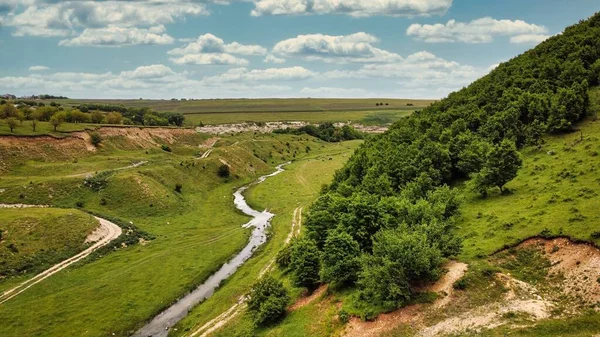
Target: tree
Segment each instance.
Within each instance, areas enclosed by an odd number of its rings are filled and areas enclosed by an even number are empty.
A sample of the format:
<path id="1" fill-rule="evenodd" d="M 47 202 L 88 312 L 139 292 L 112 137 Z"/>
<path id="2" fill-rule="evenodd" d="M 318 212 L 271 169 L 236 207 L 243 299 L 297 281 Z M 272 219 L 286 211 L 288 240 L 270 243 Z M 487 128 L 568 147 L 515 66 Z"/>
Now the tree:
<path id="1" fill-rule="evenodd" d="M 83 123 L 90 122 L 91 118 L 90 115 L 83 112 L 77 109 L 71 111 L 71 118 L 74 123 Z"/>
<path id="2" fill-rule="evenodd" d="M 106 119 L 108 124 L 114 124 L 118 125 L 122 124 L 122 116 L 120 113 L 116 112 L 111 112 L 106 115 Z"/>
<path id="3" fill-rule="evenodd" d="M 338 229 L 329 232 L 323 249 L 322 260 L 322 278 L 324 282 L 347 283 L 351 283 L 355 282 L 360 268 L 359 255 L 360 257 L 360 248 L 358 243 L 347 233 Z"/>
<path id="4" fill-rule="evenodd" d="M 6 119 L 7 124 L 11 132 L 11 134 L 14 130 L 19 124 L 18 120 L 17 119 L 13 117 L 10 117 Z"/>
<path id="5" fill-rule="evenodd" d="M 0 112 L 0 116 L 1 118 L 5 118 L 16 117 L 17 111 L 17 110 L 14 105 L 10 103 L 7 103 L 2 106 L 2 110 Z"/>
<path id="6" fill-rule="evenodd" d="M 36 130 L 37 124 L 38 124 L 38 120 L 36 119 L 32 119 L 31 122 L 31 124 L 33 132 L 37 131 Z"/>
<path id="7" fill-rule="evenodd" d="M 299 239 L 293 246 L 290 258 L 290 269 L 292 272 L 292 280 L 295 285 L 305 287 L 312 290 L 319 284 L 320 279 L 319 275 L 320 267 L 320 258 L 318 249 L 314 241 L 307 239 Z"/>
<path id="8" fill-rule="evenodd" d="M 361 289 L 360 298 L 373 304 L 395 307 L 402 305 L 411 298 L 414 292 L 414 285 L 426 281 L 437 279 L 440 274 L 440 267 L 442 260 L 442 255 L 436 244 L 431 242 L 425 232 L 418 230 L 412 230 L 405 227 L 396 229 L 379 231 L 373 238 L 373 254 L 365 256 L 362 260 L 362 270 L 360 274 L 358 283 Z"/>
<path id="9" fill-rule="evenodd" d="M 499 188 L 502 194 L 504 191 L 504 186 L 516 177 L 518 172 L 522 165 L 522 160 L 513 142 L 505 138 L 499 145 L 496 145 L 487 156 L 486 162 L 482 170 L 473 177 L 472 188 L 483 195 L 487 194 L 487 189 L 495 186 Z"/>
<path id="10" fill-rule="evenodd" d="M 21 126 L 26 117 L 22 110 L 17 110 L 15 117 L 18 121 Z"/>
<path id="11" fill-rule="evenodd" d="M 102 141 L 103 140 L 101 135 L 97 132 L 92 132 L 90 135 L 90 139 L 92 144 L 97 147 Z"/>
<path id="12" fill-rule="evenodd" d="M 105 118 L 105 116 L 102 112 L 98 111 L 93 111 L 91 114 L 91 119 L 92 123 L 97 124 L 101 124 L 104 122 Z"/>
<path id="13" fill-rule="evenodd" d="M 224 178 L 228 178 L 230 175 L 230 169 L 228 165 L 227 165 L 224 164 L 219 167 L 217 172 L 218 176 Z"/>
<path id="14" fill-rule="evenodd" d="M 54 127 L 54 131 L 56 132 L 59 125 L 60 126 L 66 119 L 66 115 L 64 111 L 62 111 L 53 115 L 50 119 L 50 124 Z"/>
<path id="15" fill-rule="evenodd" d="M 275 322 L 285 314 L 285 310 L 289 300 L 289 296 L 282 282 L 276 280 L 268 276 L 257 282 L 252 288 L 249 295 L 248 306 L 248 312 L 253 318 L 254 323 L 258 326 L 263 326 Z"/>

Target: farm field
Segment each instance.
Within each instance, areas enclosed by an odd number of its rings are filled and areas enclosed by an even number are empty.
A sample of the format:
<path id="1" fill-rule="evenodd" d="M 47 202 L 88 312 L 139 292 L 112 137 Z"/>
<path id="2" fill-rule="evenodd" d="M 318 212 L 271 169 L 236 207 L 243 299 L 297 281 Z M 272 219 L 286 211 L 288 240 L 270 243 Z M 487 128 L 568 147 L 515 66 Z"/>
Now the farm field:
<path id="1" fill-rule="evenodd" d="M 129 335 L 162 309 L 191 288 L 200 283 L 246 243 L 249 231 L 240 227 L 248 220 L 234 208 L 231 194 L 234 189 L 272 171 L 275 164 L 296 159 L 279 180 L 280 189 L 296 193 L 280 194 L 279 204 L 265 205 L 276 213 L 273 232 L 276 236 L 248 265 L 249 270 L 237 273 L 247 281 L 255 277 L 256 270 L 278 250 L 278 239 L 289 225 L 289 206 L 296 202 L 309 203 L 317 194 L 321 184 L 327 183 L 336 168 L 340 167 L 360 141 L 330 144 L 308 136 L 243 134 L 218 140 L 207 159 L 197 159 L 210 148 L 202 146 L 207 138 L 190 130 L 167 130 L 145 138 L 137 131 L 116 134 L 100 129 L 103 134 L 103 144 L 93 153 L 77 142 L 84 140 L 62 139 L 48 140 L 45 146 L 24 151 L 22 146 L 31 146 L 25 138 L 20 146 L 16 140 L 0 144 L 0 150 L 7 155 L 0 185 L 0 203 L 49 204 L 52 212 L 74 207 L 115 220 L 126 226 L 123 243 L 93 255 L 85 261 L 53 276 L 0 306 L 0 313 L 9 323 L 0 326 L 0 334 L 4 336 L 63 336 L 67 333 L 82 336 Z M 216 293 L 224 298 L 247 289 L 247 284 L 231 279 L 232 287 Z M 232 170 L 229 178 L 218 178 L 216 169 L 226 161 Z M 0 289 L 6 289 L 24 277 L 0 280 Z M 0 217 L 9 217 L 8 210 L 0 210 Z M 169 144 L 170 152 L 160 149 L 161 144 Z M 310 188 L 305 186 L 307 179 L 311 179 Z M 303 179 L 288 180 L 297 175 Z M 174 190 L 179 183 L 181 192 Z"/>
<path id="2" fill-rule="evenodd" d="M 351 122 L 368 125 L 381 125 L 393 122 L 431 104 L 435 100 L 381 99 L 241 99 L 171 101 L 169 100 L 68 100 L 49 100 L 45 103 L 54 102 L 73 107 L 86 104 L 122 105 L 128 108 L 138 108 L 145 107 L 160 111 L 167 111 L 185 114 L 186 125 L 191 126 L 202 124 L 211 125 L 251 122 L 303 121 L 312 123 L 335 122 Z"/>

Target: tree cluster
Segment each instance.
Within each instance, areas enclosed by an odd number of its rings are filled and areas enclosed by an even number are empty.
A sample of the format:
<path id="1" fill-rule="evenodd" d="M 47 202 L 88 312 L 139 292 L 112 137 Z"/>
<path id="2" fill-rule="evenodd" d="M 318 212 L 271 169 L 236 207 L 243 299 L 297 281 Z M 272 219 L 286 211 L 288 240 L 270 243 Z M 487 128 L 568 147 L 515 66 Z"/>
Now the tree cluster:
<path id="1" fill-rule="evenodd" d="M 337 127 L 332 123 L 323 123 L 318 126 L 312 125 L 308 125 L 295 129 L 291 128 L 279 129 L 274 131 L 274 133 L 299 135 L 306 134 L 318 138 L 327 142 L 338 142 L 347 140 L 362 139 L 364 138 L 363 134 L 355 129 L 351 126 L 345 125 L 341 127 Z"/>
<path id="2" fill-rule="evenodd" d="M 513 180 L 522 164 L 518 151 L 522 146 L 540 146 L 545 133 L 569 132 L 587 113 L 589 105 L 588 87 L 600 85 L 600 13 L 567 29 L 563 34 L 552 37 L 535 48 L 499 66 L 489 74 L 467 87 L 396 123 L 383 135 L 367 139 L 311 207 L 305 223 L 307 236 L 302 244 L 304 263 L 295 262 L 296 249 L 289 249 L 289 267 L 294 281 L 305 280 L 304 285 L 315 284 L 314 275 L 307 275 L 307 266 L 315 267 L 312 255 L 319 256 L 320 281 L 359 285 L 360 299 L 375 305 L 398 306 L 411 299 L 417 286 L 440 276 L 440 266 L 444 259 L 460 252 L 461 240 L 455 234 L 455 217 L 459 214 L 460 200 L 456 191 L 448 187 L 455 180 L 469 178 L 471 187 L 483 195 L 496 188 L 503 193 L 507 183 Z"/>

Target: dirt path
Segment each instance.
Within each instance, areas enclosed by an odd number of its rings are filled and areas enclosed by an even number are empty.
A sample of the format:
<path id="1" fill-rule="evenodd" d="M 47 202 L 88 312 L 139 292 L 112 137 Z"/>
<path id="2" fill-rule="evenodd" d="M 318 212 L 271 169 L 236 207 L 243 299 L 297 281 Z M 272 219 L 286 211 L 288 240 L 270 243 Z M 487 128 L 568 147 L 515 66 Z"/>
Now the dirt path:
<path id="1" fill-rule="evenodd" d="M 241 296 L 238 300 L 238 302 L 231 307 L 229 309 L 189 334 L 188 337 L 206 337 L 225 325 L 235 317 L 239 315 L 245 309 L 247 297 Z M 285 245 L 288 245 L 291 241 L 293 237 L 299 235 L 301 226 L 302 216 L 302 207 L 297 207 L 293 213 L 292 226 L 290 232 L 286 238 Z M 276 259 L 273 259 L 260 271 L 258 279 L 260 279 L 273 268 Z"/>
<path id="2" fill-rule="evenodd" d="M 373 337 L 392 330 L 401 324 L 422 325 L 424 305 L 417 304 L 405 307 L 390 313 L 379 315 L 376 320 L 366 322 L 354 317 L 350 321 L 347 326 L 344 336 L 349 337 Z M 452 261 L 444 266 L 449 271 L 434 284 L 424 289 L 426 291 L 442 292 L 446 294 L 432 304 L 436 308 L 440 308 L 448 304 L 453 293 L 453 284 L 465 274 L 468 266 L 463 263 Z"/>
<path id="3" fill-rule="evenodd" d="M 106 170 L 109 171 L 118 171 L 130 169 L 139 167 L 148 163 L 148 161 L 139 161 L 141 162 L 134 163 L 134 164 L 123 167 L 112 169 Z M 96 174 L 98 172 L 96 171 L 94 172 L 88 172 L 71 175 L 66 176 L 67 178 L 84 177 L 90 177 Z"/>
<path id="4" fill-rule="evenodd" d="M 289 307 L 289 311 L 294 311 L 306 306 L 310 304 L 321 297 L 322 295 L 326 293 L 328 289 L 328 285 L 326 284 L 325 284 L 316 289 L 313 293 L 308 296 L 304 297 L 301 298 L 292 305 Z"/>
<path id="5" fill-rule="evenodd" d="M 122 231 L 120 227 L 109 221 L 101 218 L 95 217 L 99 221 L 100 226 L 91 236 L 98 235 L 98 233 L 103 233 L 104 235 L 90 247 L 76 255 L 55 265 L 43 272 L 39 274 L 11 289 L 6 291 L 0 295 L 0 304 L 1 304 L 13 298 L 38 283 L 79 261 L 80 261 L 88 256 L 97 249 L 106 245 L 121 235 Z M 0 204 L 0 208 L 15 208 L 14 205 L 8 205 Z M 37 207 L 32 205 L 18 205 L 23 208 Z"/>
<path id="6" fill-rule="evenodd" d="M 212 148 L 208 150 L 209 151 L 204 152 L 202 156 L 198 159 L 204 159 L 208 158 L 208 157 L 211 153 L 213 150 Z"/>

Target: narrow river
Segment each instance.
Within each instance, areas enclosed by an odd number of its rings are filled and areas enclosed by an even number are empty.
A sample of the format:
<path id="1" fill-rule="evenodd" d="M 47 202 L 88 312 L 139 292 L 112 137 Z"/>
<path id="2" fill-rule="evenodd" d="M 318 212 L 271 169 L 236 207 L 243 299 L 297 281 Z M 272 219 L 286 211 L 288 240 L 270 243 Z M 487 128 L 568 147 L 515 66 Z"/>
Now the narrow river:
<path id="1" fill-rule="evenodd" d="M 266 211 L 260 212 L 251 208 L 247 203 L 243 194 L 250 187 L 264 182 L 267 178 L 272 177 L 284 171 L 283 166 L 290 163 L 285 163 L 276 167 L 276 171 L 268 175 L 260 177 L 257 181 L 238 189 L 234 194 L 234 202 L 236 207 L 244 213 L 252 217 L 250 221 L 242 226 L 245 228 L 254 228 L 248 243 L 239 253 L 228 262 L 223 265 L 216 273 L 212 275 L 202 284 L 193 291 L 183 297 L 170 307 L 158 315 L 145 326 L 136 332 L 132 337 L 165 337 L 169 334 L 169 329 L 186 316 L 192 308 L 212 295 L 221 282 L 230 276 L 246 261 L 252 256 L 257 247 L 265 243 L 267 239 L 266 232 L 274 215 Z"/>

